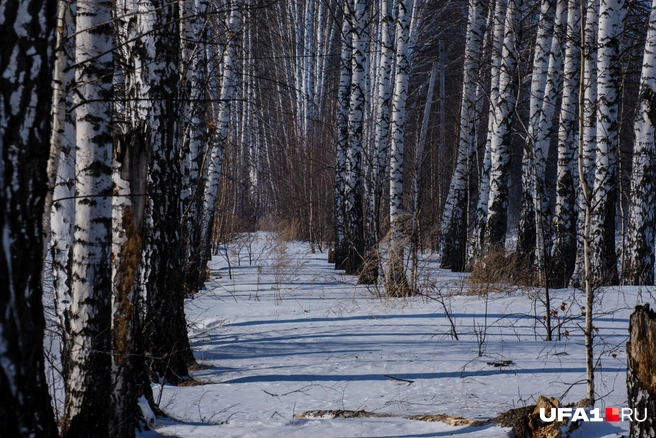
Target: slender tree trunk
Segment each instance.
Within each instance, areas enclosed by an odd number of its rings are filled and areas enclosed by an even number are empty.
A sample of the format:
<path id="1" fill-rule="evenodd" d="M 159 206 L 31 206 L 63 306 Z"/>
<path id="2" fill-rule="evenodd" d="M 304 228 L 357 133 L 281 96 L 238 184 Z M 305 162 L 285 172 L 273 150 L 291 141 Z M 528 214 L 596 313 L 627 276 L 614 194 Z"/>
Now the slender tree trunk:
<path id="1" fill-rule="evenodd" d="M 0 168 L 0 227 L 2 231 L 0 242 L 3 250 L 0 254 L 0 335 L 0 435 L 10 437 L 56 437 L 57 433 L 44 372 L 43 338 L 45 325 L 42 303 L 43 233 L 42 223 L 47 184 L 46 170 L 50 132 L 51 85 L 53 66 L 54 29 L 57 3 L 33 0 L 11 2 L 3 0 L 0 5 L 3 39 L 3 49 L 0 55 L 0 152 L 3 164 Z"/>
<path id="2" fill-rule="evenodd" d="M 392 132 L 391 136 L 390 167 L 390 218 L 391 236 L 389 244 L 390 252 L 388 262 L 389 266 L 386 281 L 386 291 L 389 296 L 404 296 L 409 293 L 404 264 L 404 241 L 407 236 L 403 228 L 404 215 L 403 200 L 403 158 L 406 110 L 406 103 L 408 92 L 408 79 L 410 67 L 410 24 L 414 0 L 399 0 L 396 23 L 396 70 L 394 88 L 392 98 L 391 121 Z"/>
<path id="3" fill-rule="evenodd" d="M 451 269 L 456 272 L 465 270 L 467 235 L 467 207 L 469 203 L 469 178 L 474 169 L 474 163 L 473 156 L 477 148 L 478 107 L 479 72 L 486 22 L 486 11 L 485 2 L 478 0 L 470 0 L 469 7 L 469 20 L 468 25 L 463 76 L 463 92 L 460 111 L 460 123 L 456 163 L 447 198 L 442 215 L 440 231 L 440 247 L 442 254 L 441 267 Z"/>
<path id="4" fill-rule="evenodd" d="M 500 249 L 504 248 L 507 225 L 508 189 L 510 170 L 510 152 L 511 128 L 516 100 L 516 74 L 517 62 L 516 43 L 520 17 L 523 6 L 523 0 L 509 0 L 506 15 L 504 29 L 504 41 L 501 56 L 501 67 L 499 77 L 499 101 L 495 108 L 492 125 L 491 146 L 490 196 L 488 203 L 488 211 L 485 229 L 485 239 L 484 252 Z"/>
<path id="5" fill-rule="evenodd" d="M 203 274 L 200 267 L 200 221 L 203 197 L 203 187 L 201 174 L 203 157 L 209 140 L 209 122 L 211 118 L 209 107 L 205 100 L 208 95 L 209 81 L 205 73 L 208 68 L 204 39 L 207 34 L 207 19 L 203 20 L 208 10 L 207 1 L 191 0 L 182 0 L 181 4 L 180 43 L 180 68 L 181 84 L 180 123 L 181 151 L 180 155 L 182 184 L 180 199 L 183 213 L 182 226 L 182 236 L 185 254 L 185 262 L 183 266 L 183 276 L 187 292 L 194 294 L 202 287 Z"/>
<path id="6" fill-rule="evenodd" d="M 428 129 L 433 98 L 436 78 L 438 74 L 438 63 L 434 60 L 429 81 L 419 138 L 415 153 L 415 159 L 413 177 L 413 194 L 412 217 L 411 233 L 412 239 L 412 288 L 416 290 L 418 285 L 418 262 L 420 238 L 419 221 L 420 206 L 419 203 L 421 195 L 420 190 L 421 170 L 424 158 L 424 151 Z"/>
<path id="7" fill-rule="evenodd" d="M 345 205 L 346 163 L 346 157 L 349 141 L 348 117 L 349 111 L 351 79 L 352 70 L 351 66 L 352 48 L 351 34 L 352 32 L 351 19 L 345 11 L 342 24 L 341 39 L 340 72 L 338 94 L 336 163 L 334 206 L 335 240 L 335 269 L 343 269 L 347 254 Z M 344 3 L 348 5 L 348 0 Z"/>
<path id="8" fill-rule="evenodd" d="M 534 159 L 533 178 L 534 192 L 533 201 L 535 214 L 536 236 L 536 251 L 535 256 L 542 278 L 542 283 L 548 288 L 548 272 L 550 264 L 550 257 L 553 244 L 551 224 L 552 216 L 546 179 L 547 158 L 551 144 L 553 120 L 556 110 L 558 97 L 561 93 L 563 78 L 562 72 L 563 62 L 563 53 L 565 49 L 565 34 L 567 26 L 567 0 L 559 0 L 557 4 L 556 13 L 557 20 L 553 29 L 554 34 L 550 51 L 546 86 L 540 114 L 534 147 Z"/>
<path id="9" fill-rule="evenodd" d="M 354 0 L 352 22 L 353 23 L 351 69 L 351 87 L 348 124 L 349 138 L 346 156 L 345 201 L 346 239 L 346 248 L 344 268 L 347 274 L 357 275 L 362 267 L 364 254 L 364 219 L 362 198 L 363 194 L 362 162 L 364 131 L 364 118 L 366 99 L 368 62 L 367 41 L 367 27 L 368 17 L 366 0 Z"/>
<path id="10" fill-rule="evenodd" d="M 490 83 L 488 121 L 485 150 L 482 162 L 479 180 L 479 193 L 474 221 L 473 230 L 467 258 L 467 268 L 471 269 L 476 259 L 484 253 L 484 248 L 490 191 L 491 158 L 492 154 L 491 147 L 496 108 L 500 104 L 499 89 L 499 83 L 501 68 L 502 51 L 504 44 L 505 17 L 507 6 L 507 0 L 496 0 L 494 11 L 491 15 L 492 23 L 487 27 L 493 27 L 491 51 Z"/>
<path id="11" fill-rule="evenodd" d="M 375 122 L 372 152 L 371 187 L 368 206 L 368 226 L 365 250 L 366 263 L 365 269 L 358 280 L 362 283 L 375 283 L 378 277 L 378 270 L 380 257 L 378 245 L 380 238 L 381 207 L 386 170 L 387 171 L 391 89 L 390 85 L 394 59 L 394 13 L 389 0 L 380 0 L 379 22 L 380 34 L 380 58 L 378 62 L 378 72 L 375 102 Z"/>
<path id="12" fill-rule="evenodd" d="M 69 307 L 71 303 L 72 254 L 75 213 L 75 132 L 73 102 L 74 76 L 72 66 L 75 50 L 71 36 L 75 33 L 71 5 L 68 1 L 60 1 L 57 20 L 57 36 L 53 86 L 53 120 L 48 167 L 49 190 L 46 198 L 44 216 L 44 234 L 52 265 L 53 288 L 57 318 L 61 327 L 65 327 Z M 68 354 L 68 341 L 65 331 L 61 331 L 60 356 L 62 360 L 62 371 L 67 369 L 65 361 Z"/>
<path id="13" fill-rule="evenodd" d="M 579 80 L 579 132 L 584 134 L 579 136 L 577 165 L 579 173 L 580 193 L 582 207 L 584 211 L 582 215 L 583 225 L 582 242 L 583 246 L 582 257 L 583 262 L 582 283 L 585 290 L 586 304 L 584 310 L 585 317 L 584 328 L 584 336 L 586 375 L 586 396 L 588 404 L 595 405 L 594 352 L 593 309 L 594 301 L 594 289 L 591 283 L 591 254 L 590 250 L 592 205 L 592 189 L 586 174 L 587 156 L 585 152 L 589 144 L 589 138 L 586 138 L 586 117 L 594 115 L 591 111 L 589 97 L 586 93 L 586 85 L 590 84 L 590 74 L 596 72 L 595 66 L 588 62 L 590 58 L 590 48 L 587 39 L 592 36 L 590 31 L 593 25 L 589 25 L 591 20 L 594 24 L 599 16 L 595 7 L 591 7 L 586 14 L 583 0 L 581 4 L 581 17 L 586 16 L 586 21 L 581 27 L 581 72 Z M 588 67 L 594 70 L 588 71 Z"/>
<path id="14" fill-rule="evenodd" d="M 76 66 L 75 79 L 77 90 L 75 94 L 76 116 L 76 184 L 75 239 L 73 247 L 72 300 L 66 330 L 71 343 L 67 360 L 66 402 L 63 437 L 83 436 L 93 429 L 100 436 L 108 436 L 111 372 L 111 277 L 110 254 L 112 207 L 112 111 L 113 37 L 111 4 L 87 0 L 78 0 L 76 16 Z"/>
<path id="15" fill-rule="evenodd" d="M 639 106 L 634 128 L 636 135 L 633 158 L 627 237 L 628 243 L 626 248 L 627 254 L 622 274 L 623 284 L 644 285 L 654 285 L 654 244 L 656 221 L 655 213 L 656 203 L 656 148 L 655 144 L 656 112 L 656 0 L 652 5 L 643 61 Z"/>
<path id="16" fill-rule="evenodd" d="M 218 113 L 216 117 L 216 128 L 212 144 L 205 184 L 202 216 L 200 246 L 198 249 L 201 262 L 197 273 L 200 285 L 204 282 L 207 263 L 212 256 L 210 251 L 212 226 L 214 222 L 215 209 L 221 172 L 223 155 L 229 132 L 232 98 L 238 83 L 237 66 L 237 50 L 240 39 L 242 16 L 240 8 L 241 0 L 232 0 L 227 26 L 229 41 L 223 57 L 223 73 L 219 103 Z"/>
<path id="17" fill-rule="evenodd" d="M 618 280 L 616 251 L 615 246 L 615 214 L 617 195 L 617 149 L 619 122 L 618 114 L 619 108 L 619 83 L 620 77 L 619 54 L 619 37 L 622 31 L 625 12 L 625 0 L 600 0 L 597 71 L 598 71 L 597 128 L 595 174 L 593 190 L 593 207 L 591 222 L 592 252 L 591 256 L 593 280 L 598 284 L 617 284 Z"/>
<path id="18" fill-rule="evenodd" d="M 519 260 L 526 260 L 529 267 L 532 263 L 535 251 L 536 237 L 536 223 L 534 203 L 533 199 L 535 194 L 535 150 L 540 127 L 540 121 L 543 115 L 543 101 L 548 79 L 549 67 L 552 54 L 551 49 L 554 32 L 554 21 L 555 5 L 553 0 L 542 0 L 537 34 L 533 58 L 533 67 L 531 75 L 531 82 L 528 129 L 522 164 L 522 193 L 519 224 L 518 228 L 517 251 Z M 556 15 L 557 19 L 560 20 L 560 16 Z"/>
<path id="19" fill-rule="evenodd" d="M 581 79 L 583 83 L 579 91 L 582 95 L 582 107 L 580 136 L 583 148 L 579 151 L 581 155 L 582 165 L 579 169 L 579 179 L 585 179 L 585 185 L 592 191 L 594 180 L 594 169 L 596 145 L 597 127 L 596 111 L 597 105 L 597 38 L 599 18 L 599 0 L 588 0 L 587 3 L 582 0 L 585 20 L 582 32 L 584 36 L 582 47 L 582 54 Z M 584 239 L 584 233 L 578 232 L 577 237 L 577 255 L 574 273 L 570 284 L 574 287 L 584 287 L 583 282 L 585 274 Z M 581 183 L 577 197 L 578 208 L 577 223 L 577 230 L 585 230 L 587 221 L 586 214 L 587 204 Z"/>
<path id="20" fill-rule="evenodd" d="M 566 48 L 563 75 L 564 77 L 563 92 L 559 122 L 556 195 L 556 203 L 554 219 L 555 240 L 551 260 L 549 283 L 553 288 L 561 288 L 566 286 L 574 270 L 576 255 L 576 194 L 577 174 L 575 161 L 578 144 L 577 108 L 578 104 L 578 85 L 580 78 L 580 9 L 579 0 L 569 0 L 568 13 L 567 34 L 566 39 L 568 43 Z"/>

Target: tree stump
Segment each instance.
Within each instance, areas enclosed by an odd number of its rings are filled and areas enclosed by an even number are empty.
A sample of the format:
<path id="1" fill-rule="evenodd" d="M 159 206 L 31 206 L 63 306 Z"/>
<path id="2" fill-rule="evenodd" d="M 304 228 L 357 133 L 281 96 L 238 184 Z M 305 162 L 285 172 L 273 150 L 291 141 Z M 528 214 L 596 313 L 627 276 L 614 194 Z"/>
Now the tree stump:
<path id="1" fill-rule="evenodd" d="M 629 341 L 627 345 L 627 388 L 628 406 L 636 411 L 640 420 L 646 413 L 646 421 L 642 422 L 633 421 L 630 425 L 630 438 L 641 438 L 656 437 L 656 313 L 649 308 L 649 303 L 642 306 L 636 306 L 630 318 L 629 331 Z"/>

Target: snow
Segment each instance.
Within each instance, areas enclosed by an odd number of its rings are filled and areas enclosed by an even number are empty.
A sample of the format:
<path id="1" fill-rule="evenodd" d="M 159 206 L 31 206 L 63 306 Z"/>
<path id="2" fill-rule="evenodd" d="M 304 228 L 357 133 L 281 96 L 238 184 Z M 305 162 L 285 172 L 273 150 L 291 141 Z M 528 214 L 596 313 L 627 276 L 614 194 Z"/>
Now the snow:
<path id="1" fill-rule="evenodd" d="M 154 428 L 161 435 L 200 438 L 207 437 L 414 436 L 508 437 L 508 430 L 494 425 L 454 427 L 440 422 L 424 422 L 400 417 L 417 414 L 445 414 L 474 419 L 489 419 L 512 408 L 534 403 L 539 395 L 554 396 L 569 404 L 585 397 L 585 369 L 581 309 L 585 297 L 575 290 L 553 290 L 551 300 L 558 308 L 562 341 L 546 342 L 540 320 L 544 312 L 539 289 L 494 289 L 494 285 L 470 286 L 463 275 L 436 269 L 436 260 L 428 255 L 421 268 L 422 284 L 432 284 L 425 296 L 405 300 L 377 298 L 374 288 L 355 285 L 356 278 L 334 270 L 324 253 L 311 253 L 308 243 L 280 242 L 271 234 L 259 233 L 251 249 L 244 238 L 222 248 L 210 265 L 212 276 L 205 290 L 186 303 L 191 342 L 200 367 L 191 373 L 201 385 L 177 387 L 154 385 L 155 398 L 171 419 L 157 419 Z M 595 353 L 599 356 L 596 380 L 599 408 L 626 406 L 625 347 L 628 335 L 628 318 L 633 306 L 644 298 L 653 301 L 649 290 L 628 287 L 600 289 Z M 627 434 L 629 423 L 587 423 L 573 434 L 573 438 L 615 437 Z M 377 418 L 295 418 L 296 414 L 312 410 L 361 410 L 397 416 Z M 451 337 L 451 326 L 441 303 L 435 300 L 441 295 L 454 323 L 459 340 Z M 510 365 L 497 367 L 489 364 L 511 360 Z M 487 302 L 484 295 L 472 292 L 490 289 Z M 254 265 L 248 265 L 249 251 Z M 225 257 L 230 257 L 230 272 Z"/>

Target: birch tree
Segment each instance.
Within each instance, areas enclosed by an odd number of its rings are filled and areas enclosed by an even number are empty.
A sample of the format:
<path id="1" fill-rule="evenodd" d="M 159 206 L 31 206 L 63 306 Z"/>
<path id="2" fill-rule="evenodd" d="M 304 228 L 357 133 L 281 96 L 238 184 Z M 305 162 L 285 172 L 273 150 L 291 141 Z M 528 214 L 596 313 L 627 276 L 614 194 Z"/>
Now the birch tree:
<path id="1" fill-rule="evenodd" d="M 542 272 L 544 284 L 548 286 L 548 272 L 552 247 L 551 215 L 551 207 L 547 190 L 546 174 L 547 160 L 551 143 L 551 136 L 554 116 L 557 106 L 557 100 L 561 92 L 563 78 L 562 74 L 564 43 L 568 13 L 568 0 L 558 0 L 556 10 L 556 20 L 549 56 L 549 62 L 546 85 L 534 145 L 534 162 L 532 170 L 534 192 L 533 199 L 534 220 L 536 231 L 535 259 Z"/>
<path id="2" fill-rule="evenodd" d="M 181 4 L 180 37 L 180 126 L 180 136 L 181 150 L 180 154 L 182 186 L 180 199 L 183 215 L 181 231 L 185 253 L 185 262 L 183 266 L 183 275 L 187 291 L 194 294 L 203 284 L 198 282 L 203 279 L 200 256 L 200 221 L 203 197 L 203 187 L 201 173 L 201 164 L 209 138 L 209 124 L 211 116 L 207 102 L 209 81 L 207 71 L 211 65 L 206 56 L 206 45 L 204 41 L 208 32 L 207 14 L 209 6 L 207 1 L 195 0 L 183 0 Z"/>
<path id="3" fill-rule="evenodd" d="M 627 244 L 622 275 L 623 284 L 644 285 L 654 285 L 654 240 L 656 188 L 656 165 L 655 134 L 656 120 L 654 116 L 656 109 L 656 1 L 652 2 L 647 36 L 645 45 L 642 68 L 638 111 L 634 126 L 636 136 L 633 151 L 633 160 L 631 180 L 631 191 L 627 237 Z"/>
<path id="4" fill-rule="evenodd" d="M 237 67 L 237 51 L 239 44 L 242 25 L 242 14 L 239 7 L 241 0 L 233 0 L 231 4 L 231 10 L 227 22 L 228 35 L 229 41 L 223 56 L 223 76 L 221 80 L 221 88 L 218 109 L 216 117 L 216 126 L 212 142 L 206 180 L 205 179 L 202 219 L 200 231 L 200 247 L 196 250 L 200 251 L 198 256 L 201 261 L 200 269 L 196 273 L 199 277 L 197 284 L 203 284 L 207 262 L 210 257 L 210 241 L 221 172 L 223 155 L 229 132 L 232 99 L 238 82 Z"/>
<path id="5" fill-rule="evenodd" d="M 346 173 L 346 156 L 349 140 L 348 121 L 352 70 L 351 66 L 352 50 L 352 43 L 351 38 L 352 29 L 349 16 L 345 13 L 343 19 L 341 33 L 340 71 L 338 92 L 337 131 L 336 165 L 334 202 L 335 226 L 335 269 L 342 269 L 346 256 L 346 236 L 345 195 Z"/>
<path id="6" fill-rule="evenodd" d="M 521 260 L 533 260 L 536 240 L 536 230 L 534 198 L 536 188 L 534 182 L 535 176 L 535 151 L 540 128 L 540 121 L 543 116 L 543 102 L 548 79 L 549 68 L 551 56 L 551 48 L 554 32 L 555 3 L 551 0 L 541 0 L 538 28 L 533 56 L 533 65 L 531 75 L 531 80 L 528 127 L 522 162 L 522 193 L 517 245 L 517 251 Z"/>
<path id="7" fill-rule="evenodd" d="M 580 120 L 580 160 L 579 173 L 580 188 L 577 193 L 578 214 L 577 219 L 577 229 L 584 231 L 577 234 L 577 253 L 574 273 L 571 280 L 571 286 L 577 287 L 583 284 L 585 267 L 585 250 L 586 245 L 584 237 L 587 233 L 588 223 L 586 212 L 589 203 L 582 187 L 589 187 L 591 192 L 594 181 L 594 168 L 596 148 L 597 126 L 596 112 L 597 104 L 597 39 L 599 19 L 599 0 L 590 0 L 584 4 L 585 16 L 583 31 L 581 78 L 582 83 L 578 93 L 584 93 L 579 97 L 582 101 Z"/>
<path id="8" fill-rule="evenodd" d="M 47 169 L 50 189 L 46 198 L 44 217 L 44 236 L 49 240 L 47 244 L 52 265 L 52 286 L 55 297 L 56 312 L 61 328 L 66 326 L 67 309 L 71 302 L 70 295 L 71 269 L 75 211 L 75 129 L 73 103 L 74 77 L 73 63 L 75 52 L 74 40 L 72 36 L 75 32 L 70 1 L 60 1 L 58 7 L 53 86 L 52 121 L 52 132 L 50 142 L 50 153 Z M 67 356 L 68 342 L 65 331 L 61 331 L 60 357 L 65 360 Z M 65 362 L 61 369 L 66 370 Z"/>
<path id="9" fill-rule="evenodd" d="M 471 179 L 474 167 L 478 133 L 479 117 L 478 109 L 480 97 L 477 92 L 479 88 L 479 73 L 486 23 L 486 11 L 485 2 L 480 0 L 470 0 L 463 72 L 462 98 L 460 112 L 460 122 L 456 163 L 441 221 L 440 233 L 442 258 L 441 267 L 461 271 L 465 269 L 468 218 L 469 192 L 471 185 Z"/>
<path id="10" fill-rule="evenodd" d="M 390 225 L 391 231 L 389 264 L 386 285 L 387 294 L 391 296 L 403 296 L 407 294 L 407 280 L 404 268 L 403 195 L 403 160 L 406 108 L 406 102 L 408 94 L 408 78 L 410 67 L 410 26 L 414 0 L 399 0 L 398 5 L 396 23 L 396 69 L 391 110 L 391 141 L 389 175 L 390 181 Z"/>
<path id="11" fill-rule="evenodd" d="M 574 270 L 576 255 L 576 200 L 578 173 L 576 169 L 576 155 L 578 147 L 578 128 L 577 124 L 578 92 L 580 77 L 580 7 L 579 0 L 569 0 L 566 40 L 567 42 L 563 70 L 564 77 L 562 99 L 559 120 L 556 195 L 556 201 L 554 219 L 554 245 L 551 257 L 549 284 L 554 288 L 561 288 L 566 286 Z"/>
<path id="12" fill-rule="evenodd" d="M 354 0 L 352 7 L 351 17 L 352 23 L 351 80 L 348 125 L 349 140 L 346 156 L 346 177 L 344 183 L 346 234 L 346 247 L 344 268 L 347 274 L 358 274 L 362 266 L 364 254 L 364 220 L 362 199 L 363 193 L 362 164 L 364 124 L 365 107 L 367 90 L 368 54 L 367 48 L 368 44 L 367 25 L 368 17 L 366 0 Z"/>
<path id="13" fill-rule="evenodd" d="M 493 13 L 489 15 L 493 22 L 487 27 L 493 27 L 491 47 L 490 84 L 489 97 L 488 123 L 485 147 L 479 178 L 478 198 L 475 215 L 472 235 L 467 257 L 467 268 L 471 268 L 475 260 L 482 254 L 484 249 L 490 190 L 491 153 L 491 141 L 496 109 L 500 102 L 499 93 L 499 83 L 501 68 L 502 50 L 504 42 L 505 17 L 507 6 L 507 0 L 496 0 Z"/>
<path id="14" fill-rule="evenodd" d="M 12 2 L 4 0 L 0 4 L 0 22 L 3 34 L 3 49 L 0 56 L 0 152 L 3 163 L 0 167 L 0 203 L 3 207 L 0 219 L 2 253 L 0 257 L 0 338 L 0 392 L 4 400 L 0 404 L 0 435 L 10 437 L 56 437 L 57 433 L 44 372 L 43 340 L 45 323 L 43 314 L 41 277 L 43 265 L 42 219 L 47 180 L 46 169 L 50 131 L 50 111 L 55 17 L 55 2 L 34 0 Z"/>
<path id="15" fill-rule="evenodd" d="M 516 42 L 519 21 L 523 4 L 522 0 L 510 0 L 506 12 L 504 28 L 503 48 L 501 54 L 501 66 L 499 76 L 499 100 L 494 109 L 490 146 L 491 156 L 490 189 L 487 218 L 485 229 L 485 239 L 484 252 L 504 247 L 507 225 L 508 189 L 510 166 L 510 144 L 511 128 L 516 100 L 516 73 L 517 63 Z"/>
<path id="16" fill-rule="evenodd" d="M 66 402 L 63 435 L 72 437 L 84 435 L 91 429 L 103 434 L 108 430 L 111 375 L 111 270 L 110 266 L 112 202 L 112 109 L 113 37 L 111 4 L 87 0 L 77 1 L 76 21 L 75 92 L 76 118 L 76 157 L 75 168 L 76 178 L 75 231 L 72 255 L 71 305 L 66 330 L 71 343 L 66 362 Z"/>
<path id="17" fill-rule="evenodd" d="M 599 32 L 598 36 L 597 81 L 598 90 L 597 103 L 597 130 L 595 172 L 593 190 L 591 226 L 592 252 L 591 258 L 593 281 L 608 284 L 616 284 L 618 280 L 617 265 L 617 258 L 615 250 L 615 212 L 617 196 L 617 150 L 619 119 L 619 88 L 620 82 L 619 47 L 619 38 L 623 28 L 623 20 L 625 13 L 625 0 L 601 0 L 599 11 Z"/>
<path id="18" fill-rule="evenodd" d="M 374 135 L 372 147 L 371 181 L 367 207 L 368 225 L 365 255 L 367 259 L 365 270 L 361 275 L 359 281 L 363 283 L 374 283 L 378 276 L 378 266 L 379 256 L 377 247 L 380 236 L 381 208 L 385 175 L 387 169 L 390 114 L 391 81 L 394 59 L 394 9 L 389 0 L 380 0 L 379 15 L 379 41 L 380 49 L 377 70 L 375 89 L 375 96 L 372 103 L 375 107 L 374 111 L 375 117 Z"/>

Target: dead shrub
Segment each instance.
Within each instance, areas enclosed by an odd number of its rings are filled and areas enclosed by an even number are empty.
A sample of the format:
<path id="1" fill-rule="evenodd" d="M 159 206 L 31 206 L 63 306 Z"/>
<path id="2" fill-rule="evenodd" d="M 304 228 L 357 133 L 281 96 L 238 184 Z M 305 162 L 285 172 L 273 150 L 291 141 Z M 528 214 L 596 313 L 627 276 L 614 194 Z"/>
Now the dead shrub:
<path id="1" fill-rule="evenodd" d="M 262 231 L 274 232 L 280 240 L 287 242 L 292 241 L 301 240 L 301 226 L 299 222 L 296 218 L 282 219 L 276 217 L 272 215 L 267 215 L 258 222 L 258 229 Z"/>
<path id="2" fill-rule="evenodd" d="M 525 286 L 534 284 L 536 277 L 536 273 L 532 262 L 527 260 L 522 260 L 518 257 L 516 251 L 506 256 L 504 248 L 491 251 L 491 252 L 475 261 L 469 279 L 473 286 L 471 290 L 476 294 L 482 294 L 494 291 L 508 291 L 509 287 Z"/>

